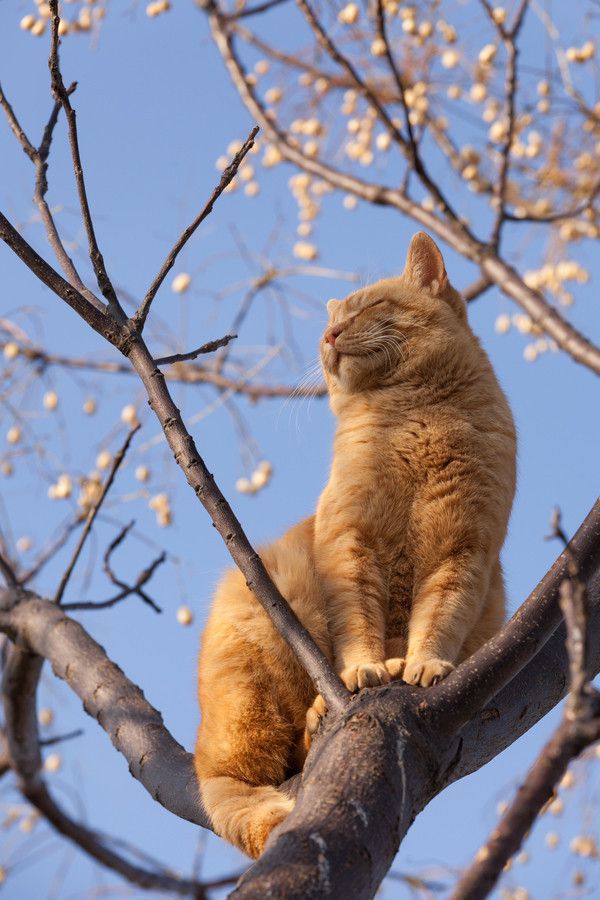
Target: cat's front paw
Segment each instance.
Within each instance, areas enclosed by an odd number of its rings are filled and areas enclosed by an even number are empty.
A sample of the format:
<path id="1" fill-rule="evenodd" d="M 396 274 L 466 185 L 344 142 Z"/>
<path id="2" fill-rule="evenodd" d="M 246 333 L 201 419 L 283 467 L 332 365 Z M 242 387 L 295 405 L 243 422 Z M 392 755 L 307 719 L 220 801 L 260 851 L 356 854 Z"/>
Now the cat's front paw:
<path id="1" fill-rule="evenodd" d="M 327 707 L 322 695 L 318 694 L 315 699 L 312 706 L 307 711 L 304 738 L 304 744 L 307 751 L 310 749 L 313 737 L 319 728 L 327 711 Z"/>
<path id="2" fill-rule="evenodd" d="M 384 663 L 378 663 L 372 662 L 348 667 L 340 673 L 341 679 L 349 691 L 354 692 L 365 687 L 372 687 L 387 683 L 391 680 L 390 675 Z"/>
<path id="3" fill-rule="evenodd" d="M 385 660 L 384 664 L 391 680 L 403 680 L 404 671 L 406 666 L 406 658 L 393 657 Z"/>
<path id="4" fill-rule="evenodd" d="M 455 668 L 453 664 L 446 660 L 435 658 L 416 657 L 406 663 L 403 675 L 403 679 L 406 683 L 428 687 L 437 683 L 442 680 Z"/>

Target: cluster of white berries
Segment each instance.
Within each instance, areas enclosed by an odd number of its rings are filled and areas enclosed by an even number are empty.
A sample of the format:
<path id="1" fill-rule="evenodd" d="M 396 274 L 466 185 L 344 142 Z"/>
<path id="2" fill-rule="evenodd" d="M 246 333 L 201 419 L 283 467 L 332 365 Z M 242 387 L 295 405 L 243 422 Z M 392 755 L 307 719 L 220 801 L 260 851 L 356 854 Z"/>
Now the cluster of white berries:
<path id="1" fill-rule="evenodd" d="M 157 524 L 161 527 L 167 527 L 172 524 L 173 520 L 169 497 L 166 493 L 160 493 L 150 498 L 148 505 L 151 510 L 155 512 Z"/>
<path id="2" fill-rule="evenodd" d="M 126 404 L 121 411 L 120 417 L 122 422 L 132 428 L 136 427 L 140 424 L 138 419 L 136 407 L 132 404 Z"/>
<path id="3" fill-rule="evenodd" d="M 83 513 L 86 514 L 97 504 L 100 498 L 102 490 L 102 480 L 99 472 L 93 471 L 89 476 L 80 479 L 80 491 L 77 502 Z"/>
<path id="4" fill-rule="evenodd" d="M 596 48 L 594 42 L 590 40 L 585 42 L 582 46 L 578 48 L 573 46 L 566 49 L 566 57 L 569 62 L 578 63 L 582 63 L 591 60 L 595 55 Z"/>
<path id="5" fill-rule="evenodd" d="M 547 290 L 556 296 L 562 305 L 568 306 L 573 303 L 573 294 L 565 289 L 564 284 L 568 281 L 573 281 L 579 284 L 586 284 L 589 280 L 589 272 L 575 260 L 564 260 L 556 264 L 547 264 L 539 269 L 526 271 L 523 278 L 526 284 L 534 290 Z"/>
<path id="6" fill-rule="evenodd" d="M 249 494 L 255 494 L 266 486 L 270 481 L 272 476 L 273 468 L 270 462 L 264 460 L 260 462 L 250 478 L 242 478 L 238 479 L 235 486 L 240 493 Z"/>
<path id="7" fill-rule="evenodd" d="M 67 473 L 61 473 L 54 484 L 50 485 L 48 489 L 48 497 L 51 499 L 67 499 L 72 495 L 73 487 L 73 482 L 71 476 Z"/>
<path id="8" fill-rule="evenodd" d="M 155 2 L 150 2 L 146 7 L 146 14 L 150 17 L 155 17 L 164 13 L 168 12 L 171 8 L 170 0 L 155 0 Z"/>
<path id="9" fill-rule="evenodd" d="M 89 5 L 94 7 L 82 6 L 76 18 L 69 21 L 61 17 L 58 28 L 58 34 L 62 37 L 72 33 L 83 32 L 89 32 L 95 23 L 99 22 L 106 14 L 106 10 L 103 4 L 95 5 L 94 0 L 88 0 Z M 51 17 L 51 11 L 49 3 L 44 0 L 34 0 L 37 7 L 37 15 L 27 14 L 22 17 L 19 24 L 21 29 L 28 32 L 34 36 L 42 36 L 45 32 L 47 23 Z"/>

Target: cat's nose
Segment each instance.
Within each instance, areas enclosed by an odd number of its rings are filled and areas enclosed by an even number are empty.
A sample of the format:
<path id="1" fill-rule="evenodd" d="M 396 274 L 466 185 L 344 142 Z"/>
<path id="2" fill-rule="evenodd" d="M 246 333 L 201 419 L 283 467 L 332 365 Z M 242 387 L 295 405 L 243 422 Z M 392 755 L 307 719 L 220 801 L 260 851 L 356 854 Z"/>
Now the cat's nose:
<path id="1" fill-rule="evenodd" d="M 341 333 L 343 329 L 340 327 L 333 327 L 328 329 L 325 335 L 325 339 L 331 346 L 335 348 L 335 342 L 337 338 Z"/>

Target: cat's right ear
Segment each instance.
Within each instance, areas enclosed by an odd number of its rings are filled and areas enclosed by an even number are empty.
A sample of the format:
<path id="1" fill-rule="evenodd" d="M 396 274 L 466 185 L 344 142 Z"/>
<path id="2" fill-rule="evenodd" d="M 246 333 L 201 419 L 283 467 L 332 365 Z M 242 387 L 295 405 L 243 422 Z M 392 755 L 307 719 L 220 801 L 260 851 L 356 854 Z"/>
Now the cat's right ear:
<path id="1" fill-rule="evenodd" d="M 443 258 L 441 253 L 435 242 L 425 232 L 418 232 L 412 238 L 409 246 L 405 268 L 402 276 L 405 281 L 417 289 L 425 290 L 432 295 L 442 294 L 448 286 L 448 281 Z"/>
<path id="2" fill-rule="evenodd" d="M 333 315 L 335 310 L 340 306 L 342 301 L 335 299 L 331 299 L 327 301 L 326 307 L 328 313 L 331 317 Z"/>

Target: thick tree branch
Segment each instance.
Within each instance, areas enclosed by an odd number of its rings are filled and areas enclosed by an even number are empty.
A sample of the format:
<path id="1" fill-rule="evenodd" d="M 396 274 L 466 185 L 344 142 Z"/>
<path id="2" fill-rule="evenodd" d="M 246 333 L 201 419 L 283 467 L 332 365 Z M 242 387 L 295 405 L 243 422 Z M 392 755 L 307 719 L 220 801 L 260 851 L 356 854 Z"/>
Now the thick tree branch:
<path id="1" fill-rule="evenodd" d="M 47 659 L 58 678 L 64 679 L 82 701 L 85 711 L 96 720 L 107 733 L 115 747 L 127 760 L 130 772 L 145 788 L 155 800 L 179 817 L 206 827 L 211 827 L 199 797 L 192 757 L 171 736 L 164 726 L 161 714 L 147 702 L 139 688 L 129 681 L 118 666 L 109 660 L 103 648 L 93 640 L 81 625 L 66 615 L 60 607 L 33 594 L 12 606 L 16 599 L 13 592 L 0 591 L 0 629 L 28 649 L 22 653 L 34 654 L 42 660 Z M 9 730 L 20 743 L 19 757 L 24 760 L 30 748 L 36 746 L 31 725 L 11 724 Z M 39 755 L 34 751 L 34 755 L 28 763 L 21 763 L 19 767 L 33 777 L 40 767 Z M 18 691 L 23 692 L 21 675 L 17 673 Z"/>
<path id="2" fill-rule="evenodd" d="M 115 342 L 114 323 L 101 311 L 91 304 L 85 296 L 57 273 L 24 239 L 0 211 L 0 237 L 38 278 L 48 287 L 84 318 L 93 329 L 108 339 L 111 343 Z"/>
<path id="3" fill-rule="evenodd" d="M 592 743 L 600 739 L 600 694 L 591 687 L 588 680 L 586 649 L 586 590 L 578 575 L 575 557 L 569 554 L 569 574 L 560 584 L 560 605 L 565 617 L 567 637 L 566 642 L 570 673 L 570 692 L 565 706 L 561 723 L 543 749 L 518 790 L 517 794 L 490 837 L 480 850 L 452 893 L 452 900 L 483 900 L 494 887 L 508 861 L 519 848 L 544 805 L 552 796 L 556 786 L 570 762 Z"/>
<path id="4" fill-rule="evenodd" d="M 55 801 L 42 778 L 42 762 L 36 712 L 36 692 L 44 658 L 26 649 L 10 646 L 3 673 L 3 702 L 5 717 L 6 765 L 13 770 L 21 793 L 45 818 L 54 829 L 71 840 L 81 849 L 98 862 L 121 875 L 132 883 L 146 889 L 166 891 L 178 895 L 205 898 L 205 886 L 196 881 L 182 878 L 161 869 L 147 869 L 135 864 L 108 846 L 106 837 L 92 830 L 68 816 Z M 106 666 L 102 673 L 106 684 Z"/>

